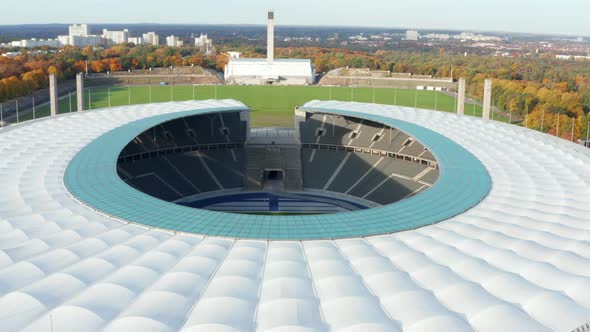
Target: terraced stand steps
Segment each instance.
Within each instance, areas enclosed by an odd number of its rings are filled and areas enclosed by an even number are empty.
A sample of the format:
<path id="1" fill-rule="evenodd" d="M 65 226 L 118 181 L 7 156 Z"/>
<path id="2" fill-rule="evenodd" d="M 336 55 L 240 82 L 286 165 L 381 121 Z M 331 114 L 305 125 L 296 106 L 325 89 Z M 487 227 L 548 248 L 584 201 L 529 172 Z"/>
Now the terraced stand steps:
<path id="1" fill-rule="evenodd" d="M 248 145 L 246 148 L 246 169 L 244 183 L 245 190 L 261 190 L 264 186 L 264 170 L 273 169 L 285 171 L 283 179 L 284 190 L 291 191 L 298 191 L 303 189 L 303 183 L 301 161 L 301 148 L 297 145 Z"/>

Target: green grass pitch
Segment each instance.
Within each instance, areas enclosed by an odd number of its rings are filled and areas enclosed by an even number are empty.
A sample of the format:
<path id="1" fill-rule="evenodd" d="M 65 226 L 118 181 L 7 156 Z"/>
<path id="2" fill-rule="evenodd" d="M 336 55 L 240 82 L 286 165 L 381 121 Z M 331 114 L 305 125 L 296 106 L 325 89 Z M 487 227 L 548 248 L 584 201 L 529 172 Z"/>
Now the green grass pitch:
<path id="1" fill-rule="evenodd" d="M 333 100 L 396 105 L 429 109 L 450 112 L 456 112 L 456 99 L 441 92 L 430 91 L 404 90 L 388 88 L 365 88 L 301 86 L 166 86 L 96 87 L 85 89 L 85 109 L 95 109 L 121 105 L 191 100 L 222 99 L 237 99 L 251 108 L 253 126 L 269 126 L 292 127 L 294 123 L 294 108 L 312 100 Z M 59 103 L 59 113 L 65 113 L 76 109 L 76 97 L 74 93 L 71 98 L 67 97 L 61 99 Z M 465 110 L 466 115 L 482 116 L 482 109 L 479 105 L 467 104 Z M 36 109 L 36 118 L 49 115 L 49 106 L 44 106 Z M 505 118 L 495 114 L 495 120 L 507 122 Z M 21 121 L 31 119 L 32 114 L 21 117 Z"/>

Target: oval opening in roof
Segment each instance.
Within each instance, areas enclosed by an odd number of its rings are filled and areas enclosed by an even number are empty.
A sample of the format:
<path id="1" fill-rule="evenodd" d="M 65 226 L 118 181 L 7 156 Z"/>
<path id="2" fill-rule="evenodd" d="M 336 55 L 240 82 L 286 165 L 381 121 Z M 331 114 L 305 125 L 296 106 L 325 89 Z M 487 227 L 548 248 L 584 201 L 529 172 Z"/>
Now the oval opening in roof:
<path id="1" fill-rule="evenodd" d="M 297 130 L 286 128 L 249 128 L 247 119 L 238 112 L 229 112 L 177 118 L 147 129 L 126 145 L 118 157 L 117 171 L 122 180 L 134 188 L 156 198 L 189 207 L 221 212 L 263 215 L 303 215 L 351 212 L 395 203 L 426 191 L 434 185 L 439 176 L 438 164 L 432 153 L 415 138 L 393 127 L 361 118 L 324 113 L 307 113 L 298 119 Z"/>
<path id="2" fill-rule="evenodd" d="M 77 154 L 68 166 L 64 180 L 66 186 L 75 197 L 92 208 L 122 220 L 174 231 L 235 238 L 295 240 L 359 237 L 397 232 L 433 224 L 462 213 L 479 203 L 488 193 L 491 187 L 489 175 L 479 160 L 466 150 L 444 136 L 418 125 L 343 104 L 337 108 L 323 108 L 311 103 L 296 111 L 296 129 L 274 128 L 255 128 L 249 131 L 249 110 L 238 107 L 217 108 L 213 107 L 152 116 L 115 128 L 89 144 Z M 340 188 L 341 197 L 356 197 L 354 201 L 343 199 L 347 207 L 364 201 L 365 207 L 345 213 L 297 214 L 255 215 L 228 213 L 189 207 L 192 189 L 201 200 L 214 201 L 219 188 L 239 194 L 282 179 L 284 186 L 302 185 L 305 194 L 329 190 L 334 198 L 339 193 L 332 188 Z M 428 166 L 438 171 L 438 178 L 432 180 L 430 188 L 423 188 L 419 193 L 380 205 L 376 199 L 379 184 L 361 185 L 369 176 L 366 172 L 352 172 L 340 180 L 336 179 L 350 162 L 373 169 L 377 161 L 394 160 L 421 145 L 422 151 L 417 157 L 424 170 L 412 177 L 406 176 L 409 181 L 418 178 L 424 182 L 431 171 L 425 172 Z M 299 153 L 273 160 L 278 163 L 293 158 L 301 158 L 301 177 L 295 181 L 284 176 L 290 168 L 265 164 L 280 149 L 285 149 L 294 139 L 300 147 Z M 385 131 L 395 131 L 408 136 L 397 141 L 401 146 L 394 157 L 371 152 L 387 137 Z M 142 161 L 158 160 L 155 167 L 171 168 L 173 176 L 165 178 L 148 168 L 139 174 L 130 172 L 128 162 L 140 166 Z M 327 153 L 334 152 L 344 155 L 334 170 L 324 166 L 307 168 L 305 163 L 322 165 Z M 171 198 L 165 200 L 146 194 L 154 183 L 168 191 Z M 287 203 L 297 205 L 301 197 L 290 196 L 282 203 L 263 197 L 263 205 L 269 207 Z M 340 135 L 336 121 L 356 121 L 356 127 Z M 189 154 L 191 159 L 189 170 L 184 171 L 174 158 Z M 356 148 L 348 142 L 361 139 L 371 141 L 368 148 Z M 362 123 L 382 125 L 386 129 L 372 134 Z M 325 143 L 321 138 L 340 137 L 346 144 Z M 241 175 L 229 166 L 241 161 L 246 164 Z M 196 144 L 176 144 L 179 134 Z M 131 150 L 131 143 L 140 148 L 152 144 L 155 150 Z M 316 177 L 325 181 L 317 188 L 310 188 Z M 194 168 L 199 179 L 187 175 Z M 270 145 L 260 144 L 272 136 Z M 353 196 L 355 192 L 365 190 L 364 195 Z M 304 125 L 307 120 L 320 125 Z M 220 159 L 208 159 L 212 154 Z M 323 203 L 323 197 L 313 197 L 318 200 Z M 359 154 L 365 158 L 351 158 Z M 422 165 L 422 160 L 431 163 Z M 365 162 L 369 158 L 376 162 Z"/>

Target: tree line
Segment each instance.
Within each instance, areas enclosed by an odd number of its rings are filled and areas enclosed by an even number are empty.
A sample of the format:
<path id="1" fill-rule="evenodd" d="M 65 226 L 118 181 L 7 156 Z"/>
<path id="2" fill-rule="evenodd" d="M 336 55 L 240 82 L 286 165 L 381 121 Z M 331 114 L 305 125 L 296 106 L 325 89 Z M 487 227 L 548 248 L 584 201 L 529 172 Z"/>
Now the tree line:
<path id="1" fill-rule="evenodd" d="M 585 137 L 590 105 L 590 67 L 588 61 L 566 61 L 540 56 L 517 58 L 454 54 L 441 49 L 434 52 L 409 52 L 390 50 L 371 53 L 353 50 L 315 47 L 288 47 L 275 50 L 276 58 L 310 58 L 319 73 L 343 67 L 364 68 L 439 77 L 465 77 L 468 82 L 468 95 L 481 100 L 484 80 L 491 77 L 494 81 L 493 105 L 528 120 L 527 125 L 546 132 L 556 133 L 559 118 L 560 136 L 571 138 L 571 127 L 574 122 L 574 138 Z M 56 74 L 60 80 L 73 79 L 77 73 L 85 71 L 87 62 L 89 72 L 100 73 L 175 66 L 197 66 L 222 71 L 228 61 L 227 51 L 241 51 L 245 57 L 266 57 L 265 47 L 249 45 L 219 45 L 216 53 L 207 55 L 191 46 L 176 48 L 124 44 L 105 49 L 69 47 L 59 50 L 43 49 L 34 51 L 21 50 L 23 54 L 15 57 L 0 57 L 0 102 L 27 94 L 48 86 L 48 74 Z"/>

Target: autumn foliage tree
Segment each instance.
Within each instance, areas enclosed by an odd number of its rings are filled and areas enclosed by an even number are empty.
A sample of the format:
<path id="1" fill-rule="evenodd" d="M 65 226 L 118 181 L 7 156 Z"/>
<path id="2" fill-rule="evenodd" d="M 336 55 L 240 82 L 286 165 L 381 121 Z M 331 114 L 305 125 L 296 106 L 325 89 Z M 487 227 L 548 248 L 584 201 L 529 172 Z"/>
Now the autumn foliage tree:
<path id="1" fill-rule="evenodd" d="M 319 73 L 343 67 L 362 68 L 440 77 L 466 77 L 469 95 L 481 100 L 483 91 L 483 82 L 487 77 L 494 80 L 493 98 L 495 106 L 527 120 L 530 127 L 556 134 L 559 122 L 559 136 L 571 135 L 573 125 L 574 138 L 586 137 L 590 108 L 590 64 L 586 61 L 562 61 L 547 57 L 508 58 L 489 56 L 465 56 L 444 50 L 433 52 L 411 52 L 382 50 L 372 53 L 343 49 L 312 47 L 288 47 L 276 49 L 275 54 L 276 58 L 310 58 Z M 106 49 L 88 47 L 82 48 L 68 46 L 57 52 L 30 52 L 14 57 L 0 57 L 0 101 L 22 96 L 47 86 L 47 76 L 53 72 L 61 80 L 74 78 L 76 74 L 87 70 L 92 73 L 100 73 L 175 66 L 201 66 L 219 71 L 223 70 L 228 61 L 227 50 L 241 51 L 245 57 L 262 58 L 267 55 L 264 47 L 253 45 L 220 45 L 217 53 L 207 55 L 190 46 L 180 48 L 144 46 L 117 45 Z"/>

